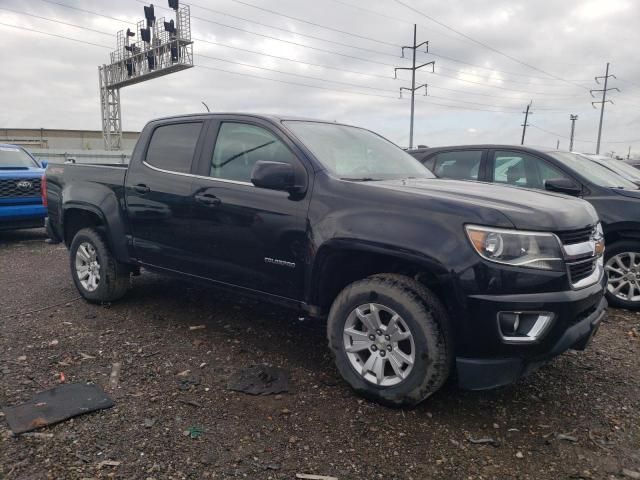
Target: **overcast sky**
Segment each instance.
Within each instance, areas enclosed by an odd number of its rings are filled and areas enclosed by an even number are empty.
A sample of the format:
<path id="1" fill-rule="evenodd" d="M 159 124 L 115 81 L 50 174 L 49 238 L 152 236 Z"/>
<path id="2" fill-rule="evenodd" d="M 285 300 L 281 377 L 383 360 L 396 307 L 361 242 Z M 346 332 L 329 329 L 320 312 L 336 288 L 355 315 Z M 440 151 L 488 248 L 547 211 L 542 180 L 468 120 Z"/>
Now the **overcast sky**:
<path id="1" fill-rule="evenodd" d="M 559 138 L 561 148 L 568 148 L 569 114 L 577 114 L 576 149 L 594 152 L 600 110 L 592 109 L 589 88 L 600 88 L 592 77 L 603 74 L 607 60 L 618 79 L 610 79 L 610 86 L 621 88 L 610 95 L 616 104 L 606 106 L 602 151 L 626 154 L 629 144 L 640 156 L 640 3 L 636 0 L 451 0 L 447 1 L 393 0 L 197 0 L 191 7 L 195 68 L 121 89 L 124 130 L 139 130 L 151 118 L 179 113 L 203 111 L 202 100 L 214 111 L 248 111 L 304 116 L 356 124 L 376 130 L 402 146 L 408 145 L 410 97 L 397 98 L 400 86 L 410 86 L 410 72 L 400 72 L 398 81 L 393 79 L 393 66 L 409 66 L 409 60 L 400 57 L 400 46 L 412 43 L 413 23 L 418 23 L 418 41 L 429 40 L 431 54 L 418 53 L 419 63 L 435 60 L 435 75 L 427 67 L 418 74 L 418 84 L 429 83 L 429 97 L 416 96 L 415 143 L 434 145 L 495 142 L 519 144 L 524 106 L 533 101 L 526 144 L 554 146 Z M 3 71 L 0 77 L 0 127 L 101 129 L 97 65 L 108 62 L 109 49 L 0 25 L 3 34 L 2 59 Z M 144 17 L 140 0 L 28 0 L 0 0 L 0 23 L 38 30 L 115 48 L 115 33 Z M 481 46 L 423 16 L 420 12 L 490 47 Z M 156 3 L 156 16 L 171 15 L 164 1 Z M 252 50 L 305 63 L 282 60 L 238 49 Z M 56 3 L 100 13 L 112 19 L 64 7 Z M 58 22 L 83 26 L 97 31 L 85 30 Z M 201 40 L 217 42 L 228 46 L 209 45 Z M 24 16 L 24 12 L 56 21 Z M 312 25 L 280 14 L 319 24 Z M 264 68 L 237 65 L 228 60 Z"/>

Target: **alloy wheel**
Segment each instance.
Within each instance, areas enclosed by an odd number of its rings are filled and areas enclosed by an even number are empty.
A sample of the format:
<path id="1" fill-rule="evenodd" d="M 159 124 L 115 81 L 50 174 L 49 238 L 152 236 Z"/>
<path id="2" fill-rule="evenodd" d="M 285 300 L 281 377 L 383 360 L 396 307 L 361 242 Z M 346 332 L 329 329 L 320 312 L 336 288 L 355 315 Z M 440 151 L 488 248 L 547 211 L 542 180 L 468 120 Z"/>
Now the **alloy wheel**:
<path id="1" fill-rule="evenodd" d="M 415 362 L 416 352 L 413 335 L 403 318 L 389 307 L 374 303 L 369 303 L 358 306 L 350 313 L 345 323 L 343 334 L 344 349 L 352 367 L 367 381 L 379 386 L 393 386 L 399 384 L 407 378 L 411 371 Z"/>
<path id="2" fill-rule="evenodd" d="M 93 292 L 98 288 L 100 280 L 100 266 L 95 248 L 90 242 L 82 242 L 79 246 L 76 252 L 75 260 L 76 274 L 83 288 L 89 292 Z"/>

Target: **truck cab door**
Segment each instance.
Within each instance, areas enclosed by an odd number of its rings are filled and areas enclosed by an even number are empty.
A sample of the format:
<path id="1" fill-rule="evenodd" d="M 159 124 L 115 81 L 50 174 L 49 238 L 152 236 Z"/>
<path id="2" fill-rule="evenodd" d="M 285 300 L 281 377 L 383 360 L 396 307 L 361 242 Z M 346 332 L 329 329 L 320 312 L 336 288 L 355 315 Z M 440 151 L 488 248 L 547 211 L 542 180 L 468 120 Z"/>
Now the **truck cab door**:
<path id="1" fill-rule="evenodd" d="M 258 188 L 251 183 L 251 173 L 257 161 L 274 161 L 291 163 L 303 183 L 307 184 L 309 175 L 294 146 L 284 135 L 266 121 L 229 118 L 212 124 L 193 186 L 194 210 L 192 225 L 194 255 L 199 258 L 198 275 L 219 282 L 292 299 L 302 298 L 307 256 L 307 212 L 310 194 L 293 196 L 287 192 Z"/>
<path id="2" fill-rule="evenodd" d="M 194 177 L 192 171 L 200 154 L 205 133 L 205 122 L 201 120 L 187 121 L 181 120 L 174 123 L 162 123 L 144 132 L 139 144 L 144 145 L 143 151 L 134 154 L 125 182 L 125 199 L 132 236 L 132 246 L 133 254 L 142 264 L 182 272 L 189 273 L 193 270 L 192 241 L 190 230 L 193 208 L 191 195 Z"/>

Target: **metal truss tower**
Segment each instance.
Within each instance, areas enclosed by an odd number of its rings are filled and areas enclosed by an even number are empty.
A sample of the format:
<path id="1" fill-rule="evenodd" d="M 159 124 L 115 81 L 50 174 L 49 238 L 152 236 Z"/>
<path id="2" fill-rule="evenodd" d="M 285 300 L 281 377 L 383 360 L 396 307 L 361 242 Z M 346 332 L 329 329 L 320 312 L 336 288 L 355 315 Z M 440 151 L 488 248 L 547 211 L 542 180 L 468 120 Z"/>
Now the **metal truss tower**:
<path id="1" fill-rule="evenodd" d="M 193 43 L 191 39 L 190 9 L 188 5 L 179 6 L 179 0 L 169 0 L 169 5 L 175 12 L 175 20 L 165 21 L 165 17 L 156 20 L 153 5 L 144 8 L 146 21 L 139 21 L 135 32 L 130 30 L 117 32 L 117 49 L 110 54 L 110 63 L 99 66 L 99 81 L 103 136 L 106 150 L 119 150 L 122 146 L 122 112 L 120 98 L 120 88 L 193 67 Z M 130 43 L 130 37 L 137 37 L 137 42 Z"/>

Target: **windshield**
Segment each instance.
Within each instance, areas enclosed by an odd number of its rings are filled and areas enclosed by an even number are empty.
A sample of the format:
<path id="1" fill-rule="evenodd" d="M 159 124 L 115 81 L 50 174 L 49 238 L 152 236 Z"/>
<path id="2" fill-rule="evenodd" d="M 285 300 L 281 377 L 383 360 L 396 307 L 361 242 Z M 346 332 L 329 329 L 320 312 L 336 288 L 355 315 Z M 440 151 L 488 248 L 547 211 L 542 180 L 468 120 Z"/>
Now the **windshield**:
<path id="1" fill-rule="evenodd" d="M 360 128 L 336 124 L 304 121 L 285 121 L 286 125 L 330 172 L 342 179 L 366 181 L 371 180 L 397 179 L 408 178 L 435 178 L 433 174 L 417 160 L 392 143 L 380 136 L 370 131 Z"/>
<path id="2" fill-rule="evenodd" d="M 0 168 L 8 169 L 9 168 L 29 168 L 38 167 L 37 163 L 25 151 L 18 147 L 8 146 L 0 146 Z"/>
<path id="3" fill-rule="evenodd" d="M 633 182 L 640 182 L 640 171 L 631 165 L 619 160 L 608 158 L 585 156 L 587 158 L 610 170 L 611 170 L 624 178 Z"/>
<path id="4" fill-rule="evenodd" d="M 635 184 L 606 168 L 592 161 L 588 161 L 584 156 L 568 152 L 561 152 L 554 151 L 546 153 L 556 159 L 569 168 L 575 171 L 594 184 L 603 187 L 629 189 L 634 190 L 639 188 Z"/>

